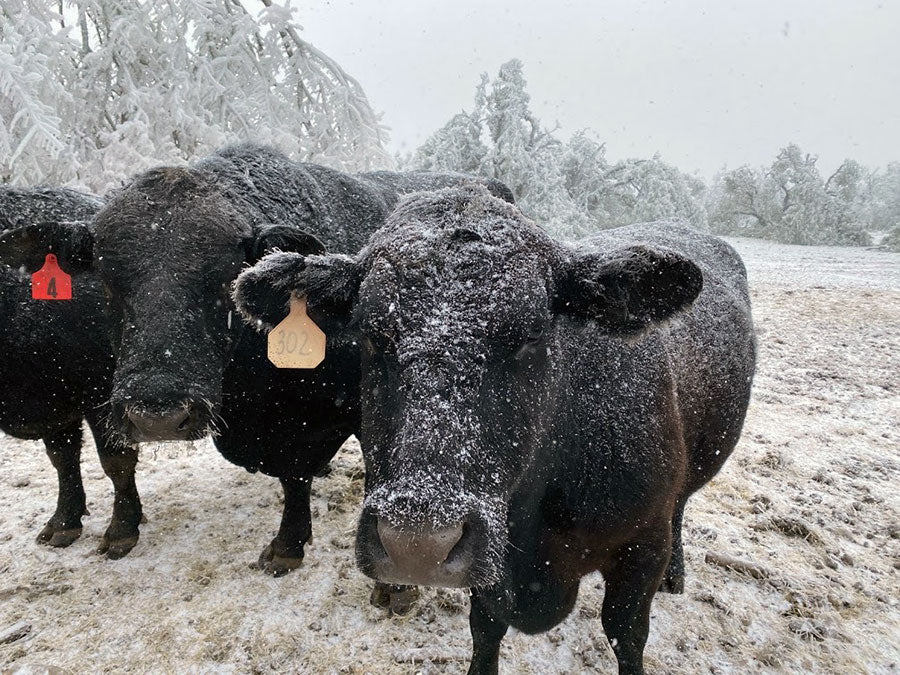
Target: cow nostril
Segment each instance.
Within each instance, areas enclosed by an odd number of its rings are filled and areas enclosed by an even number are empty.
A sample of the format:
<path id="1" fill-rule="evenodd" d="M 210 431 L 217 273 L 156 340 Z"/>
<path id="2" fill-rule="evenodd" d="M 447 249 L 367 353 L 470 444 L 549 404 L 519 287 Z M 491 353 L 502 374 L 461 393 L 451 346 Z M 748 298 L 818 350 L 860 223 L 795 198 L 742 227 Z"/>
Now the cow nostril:
<path id="1" fill-rule="evenodd" d="M 183 414 L 183 418 L 177 426 L 178 431 L 185 431 L 189 430 L 193 420 L 193 416 L 190 410 L 185 410 Z"/>
<path id="2" fill-rule="evenodd" d="M 461 549 L 468 549 L 470 544 L 471 538 L 470 533 L 471 529 L 468 523 L 463 523 L 461 526 L 461 531 L 459 536 L 447 554 L 443 562 L 448 563 L 459 556 Z"/>

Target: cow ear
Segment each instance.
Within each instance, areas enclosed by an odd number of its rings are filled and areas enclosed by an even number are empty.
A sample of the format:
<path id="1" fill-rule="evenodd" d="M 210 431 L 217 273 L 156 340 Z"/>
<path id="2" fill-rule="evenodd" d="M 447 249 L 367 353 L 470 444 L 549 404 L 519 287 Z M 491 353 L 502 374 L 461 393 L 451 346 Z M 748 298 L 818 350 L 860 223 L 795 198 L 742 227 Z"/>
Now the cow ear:
<path id="1" fill-rule="evenodd" d="M 698 266 L 685 257 L 669 249 L 638 245 L 611 251 L 578 253 L 566 262 L 557 284 L 555 307 L 557 312 L 592 319 L 608 330 L 616 332 L 637 332 L 655 322 L 663 321 L 687 306 L 699 295 L 703 284 L 703 276 Z"/>
<path id="2" fill-rule="evenodd" d="M 260 328 L 272 328 L 287 315 L 292 294 L 306 297 L 309 315 L 326 331 L 338 329 L 349 323 L 361 280 L 359 264 L 350 256 L 337 254 L 303 256 L 296 253 L 275 252 L 266 256 L 255 265 L 243 271 L 235 281 L 233 296 L 237 308 L 247 322 Z"/>
<path id="3" fill-rule="evenodd" d="M 89 269 L 92 265 L 93 251 L 93 235 L 87 221 L 73 221 L 69 222 L 46 222 L 29 224 L 3 232 L 0 236 L 0 262 L 13 267 L 24 267 L 28 272 L 32 273 L 43 267 L 47 253 L 55 253 L 63 270 L 71 274 Z"/>
<path id="4" fill-rule="evenodd" d="M 248 243 L 248 260 L 252 263 L 261 259 L 265 254 L 276 250 L 292 252 L 308 255 L 313 254 L 322 254 L 326 252 L 326 247 L 323 242 L 314 235 L 304 230 L 289 226 L 276 224 L 262 224 L 254 229 L 253 235 Z"/>

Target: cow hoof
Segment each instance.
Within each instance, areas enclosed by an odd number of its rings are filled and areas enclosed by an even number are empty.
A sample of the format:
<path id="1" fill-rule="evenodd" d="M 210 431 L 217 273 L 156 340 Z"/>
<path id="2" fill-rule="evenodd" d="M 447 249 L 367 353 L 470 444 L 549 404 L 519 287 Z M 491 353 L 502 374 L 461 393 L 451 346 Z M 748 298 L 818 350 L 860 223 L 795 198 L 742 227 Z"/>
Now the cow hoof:
<path id="1" fill-rule="evenodd" d="M 402 616 L 408 614 L 414 606 L 419 596 L 418 588 L 414 586 L 406 586 L 403 590 L 391 592 L 390 601 L 390 614 L 397 616 Z"/>
<path id="2" fill-rule="evenodd" d="M 287 557 L 276 554 L 273 545 L 269 544 L 263 551 L 258 560 L 256 567 L 266 573 L 276 577 L 284 576 L 301 565 L 303 558 L 302 554 L 298 557 Z"/>
<path id="3" fill-rule="evenodd" d="M 37 536 L 37 543 L 54 547 L 66 547 L 70 545 L 82 535 L 82 527 L 72 528 L 58 529 L 48 522 Z"/>
<path id="4" fill-rule="evenodd" d="M 388 610 L 393 615 L 401 616 L 409 613 L 419 596 L 418 588 L 414 586 L 392 585 L 376 582 L 370 597 L 370 602 L 373 606 Z"/>
<path id="5" fill-rule="evenodd" d="M 664 578 L 660 584 L 658 591 L 660 592 L 672 594 L 683 594 L 685 585 L 684 576 L 682 575 L 670 578 L 668 577 Z"/>
<path id="6" fill-rule="evenodd" d="M 111 540 L 104 536 L 101 541 L 101 543 L 97 550 L 98 554 L 105 554 L 108 559 L 115 560 L 120 559 L 129 553 L 138 542 L 139 536 L 126 537 L 121 539 Z"/>
<path id="7" fill-rule="evenodd" d="M 370 596 L 370 605 L 383 609 L 389 608 L 390 604 L 390 586 L 380 582 L 376 582 Z"/>

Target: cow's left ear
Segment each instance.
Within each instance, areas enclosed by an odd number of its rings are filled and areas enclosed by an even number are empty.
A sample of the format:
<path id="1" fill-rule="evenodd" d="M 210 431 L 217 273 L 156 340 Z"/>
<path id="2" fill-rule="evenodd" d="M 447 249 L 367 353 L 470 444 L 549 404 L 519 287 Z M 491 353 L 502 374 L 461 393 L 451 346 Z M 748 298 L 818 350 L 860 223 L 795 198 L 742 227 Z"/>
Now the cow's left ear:
<path id="1" fill-rule="evenodd" d="M 702 289 L 703 275 L 698 266 L 685 257 L 669 249 L 638 245 L 611 251 L 576 253 L 564 263 L 558 278 L 554 306 L 556 312 L 594 319 L 606 329 L 617 332 L 637 332 L 652 323 L 665 320 L 694 301 Z"/>
<path id="2" fill-rule="evenodd" d="M 234 283 L 233 297 L 237 308 L 246 321 L 260 328 L 271 328 L 287 315 L 292 293 L 307 298 L 309 315 L 326 331 L 340 329 L 348 323 L 361 280 L 359 265 L 351 256 L 338 254 L 304 256 L 296 253 L 278 252 L 266 256 L 255 265 L 243 271 Z"/>
<path id="3" fill-rule="evenodd" d="M 304 230 L 289 226 L 276 224 L 263 224 L 254 228 L 252 237 L 248 243 L 248 262 L 253 263 L 259 260 L 267 253 L 277 250 L 298 253 L 305 255 L 322 254 L 326 252 L 326 248 L 323 242 L 314 235 Z"/>
<path id="4" fill-rule="evenodd" d="M 45 222 L 29 224 L 3 232 L 0 236 L 0 262 L 14 268 L 24 267 L 30 274 L 43 267 L 47 253 L 54 253 L 64 271 L 71 274 L 89 269 L 92 265 L 94 239 L 88 221 L 70 221 L 68 222 Z"/>

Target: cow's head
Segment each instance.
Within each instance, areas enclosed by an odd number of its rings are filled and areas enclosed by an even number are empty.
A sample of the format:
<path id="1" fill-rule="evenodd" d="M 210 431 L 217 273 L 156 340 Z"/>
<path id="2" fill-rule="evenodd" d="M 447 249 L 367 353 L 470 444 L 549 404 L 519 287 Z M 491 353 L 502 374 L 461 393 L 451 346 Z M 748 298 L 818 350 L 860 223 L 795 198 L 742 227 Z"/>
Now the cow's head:
<path id="1" fill-rule="evenodd" d="M 357 557 L 363 572 L 387 582 L 455 586 L 487 586 L 500 579 L 507 540 L 507 509 L 516 487 L 535 470 L 536 451 L 551 442 L 558 408 L 567 394 L 563 380 L 566 343 L 591 330 L 634 334 L 680 310 L 696 297 L 703 281 L 699 268 L 673 251 L 638 246 L 579 252 L 557 243 L 519 214 L 515 207 L 489 196 L 481 187 L 418 194 L 402 203 L 358 257 L 273 254 L 239 276 L 234 297 L 247 318 L 269 326 L 284 317 L 291 292 L 306 295 L 311 317 L 329 330 L 355 332 L 362 356 L 362 444 L 366 465 L 366 495 L 357 538 Z"/>
<path id="2" fill-rule="evenodd" d="M 320 254 L 326 249 L 315 236 L 285 224 L 255 224 L 221 192 L 213 177 L 193 169 L 166 168 L 149 171 L 115 194 L 96 216 L 92 228 L 85 224 L 25 227 L 15 231 L 0 246 L 4 261 L 34 267 L 48 250 L 56 251 L 62 267 L 71 272 L 93 266 L 106 287 L 117 364 L 111 398 L 112 421 L 122 436 L 134 441 L 199 439 L 215 426 L 215 415 L 222 398 L 222 379 L 243 323 L 233 315 L 230 287 L 243 265 L 257 261 L 265 252 L 275 249 Z"/>

